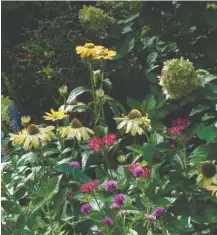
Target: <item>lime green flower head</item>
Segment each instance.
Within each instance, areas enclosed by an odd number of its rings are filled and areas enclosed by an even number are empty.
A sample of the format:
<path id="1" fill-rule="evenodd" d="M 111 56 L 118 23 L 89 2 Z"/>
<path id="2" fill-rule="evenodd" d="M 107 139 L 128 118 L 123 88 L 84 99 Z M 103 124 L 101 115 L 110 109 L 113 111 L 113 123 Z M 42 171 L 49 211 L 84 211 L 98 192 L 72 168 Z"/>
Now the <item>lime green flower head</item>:
<path id="1" fill-rule="evenodd" d="M 197 73 L 194 68 L 192 63 L 188 60 L 185 60 L 182 58 L 179 59 L 174 59 L 164 62 L 164 66 L 160 77 L 159 76 L 160 80 L 159 84 L 162 86 L 162 89 L 167 99 L 179 99 L 184 96 L 185 96 L 189 93 L 194 89 L 202 85 L 202 83 L 201 79 L 197 74 Z"/>

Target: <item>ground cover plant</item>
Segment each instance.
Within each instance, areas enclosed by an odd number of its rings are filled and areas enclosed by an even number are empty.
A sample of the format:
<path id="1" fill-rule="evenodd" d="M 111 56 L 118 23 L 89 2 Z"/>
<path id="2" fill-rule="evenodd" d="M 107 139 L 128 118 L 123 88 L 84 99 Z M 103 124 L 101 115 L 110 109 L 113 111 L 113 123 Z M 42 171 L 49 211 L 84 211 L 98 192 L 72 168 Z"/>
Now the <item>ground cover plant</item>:
<path id="1" fill-rule="evenodd" d="M 147 27 L 142 29 L 144 35 L 132 33 L 139 14 L 134 12 L 132 16 L 118 23 L 124 25 L 124 34 L 131 32 L 128 42 L 132 48 L 125 51 L 114 46 L 108 47 L 97 42 L 88 40 L 83 44 L 77 44 L 72 49 L 77 56 L 78 66 L 83 68 L 82 76 L 85 75 L 84 83 L 72 88 L 62 83 L 58 90 L 58 107 L 52 105 L 39 117 L 26 115 L 20 117 L 11 100 L 7 96 L 2 97 L 2 117 L 3 121 L 2 136 L 2 154 L 4 158 L 2 165 L 2 234 L 33 234 L 58 235 L 62 234 L 83 235 L 99 234 L 108 235 L 153 235 L 157 234 L 168 235 L 193 235 L 208 234 L 213 235 L 217 233 L 217 167 L 216 160 L 217 138 L 216 102 L 217 98 L 217 77 L 214 66 L 209 69 L 197 66 L 187 57 L 173 52 L 175 57 L 166 58 L 170 50 L 160 38 L 145 35 Z M 149 81 L 142 98 L 127 97 L 124 104 L 112 96 L 112 89 L 123 89 L 124 85 L 114 88 L 113 79 L 121 69 L 119 64 L 126 60 L 126 53 L 130 63 L 136 62 L 135 68 L 147 76 Z M 87 21 L 92 33 L 94 29 L 89 18 L 94 17 L 90 12 L 94 12 L 105 18 L 101 23 L 113 24 L 115 15 L 103 15 L 102 10 L 83 7 L 80 16 L 83 24 Z M 141 47 L 148 53 L 146 69 L 138 69 L 142 59 L 139 55 Z M 105 27 L 102 35 L 108 38 Z M 89 11 L 85 19 L 84 11 Z M 169 44 L 176 50 L 178 46 Z M 52 75 L 47 71 L 46 76 Z M 30 50 L 28 46 L 23 49 Z M 31 50 L 29 56 L 33 57 Z M 124 11 L 127 16 L 129 11 Z M 181 110 L 185 110 L 184 116 Z M 98 17 L 97 21 L 101 28 Z"/>

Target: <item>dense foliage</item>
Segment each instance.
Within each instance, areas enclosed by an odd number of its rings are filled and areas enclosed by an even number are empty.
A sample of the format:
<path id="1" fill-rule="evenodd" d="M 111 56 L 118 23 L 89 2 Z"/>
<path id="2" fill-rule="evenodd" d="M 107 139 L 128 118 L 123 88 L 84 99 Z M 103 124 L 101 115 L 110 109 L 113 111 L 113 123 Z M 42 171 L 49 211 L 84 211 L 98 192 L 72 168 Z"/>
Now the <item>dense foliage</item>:
<path id="1" fill-rule="evenodd" d="M 34 28 L 26 30 L 27 42 L 17 42 L 15 47 L 3 45 L 3 71 L 2 124 L 2 137 L 4 162 L 2 166 L 2 234 L 36 234 L 58 235 L 62 234 L 149 235 L 159 234 L 184 235 L 216 234 L 217 178 L 216 150 L 217 146 L 217 122 L 216 118 L 217 84 L 217 60 L 215 50 L 217 13 L 215 5 L 201 2 L 103 2 L 84 4 L 70 2 L 36 3 L 35 9 L 43 9 L 41 19 Z"/>

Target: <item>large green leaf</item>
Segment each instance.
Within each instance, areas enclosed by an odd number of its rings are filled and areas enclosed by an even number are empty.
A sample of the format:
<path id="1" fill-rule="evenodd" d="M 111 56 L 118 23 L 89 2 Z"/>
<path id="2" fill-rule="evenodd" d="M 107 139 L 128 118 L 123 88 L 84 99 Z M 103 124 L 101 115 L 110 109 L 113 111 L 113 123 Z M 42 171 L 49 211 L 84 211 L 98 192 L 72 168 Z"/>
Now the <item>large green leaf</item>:
<path id="1" fill-rule="evenodd" d="M 143 156 L 144 160 L 148 162 L 149 163 L 151 163 L 153 159 L 154 154 L 156 150 L 155 150 L 154 146 L 153 146 L 149 144 L 145 144 L 144 147 L 144 152 Z"/>
<path id="2" fill-rule="evenodd" d="M 69 164 L 65 163 L 57 166 L 56 165 L 56 170 L 59 172 L 61 172 L 67 175 L 70 175 L 74 177 L 78 180 L 85 181 L 83 182 L 88 182 L 92 180 L 84 173 L 81 170 L 71 167 Z"/>
<path id="3" fill-rule="evenodd" d="M 78 87 L 73 90 L 71 92 L 66 102 L 69 103 L 70 103 L 74 100 L 77 99 L 75 98 L 85 92 L 89 92 L 90 90 L 88 88 L 82 87 Z"/>
<path id="4" fill-rule="evenodd" d="M 191 161 L 196 164 L 206 161 L 209 153 L 209 150 L 206 145 L 201 145 L 199 146 L 195 149 L 194 150 L 191 154 L 190 157 L 191 157 Z"/>
<path id="5" fill-rule="evenodd" d="M 193 108 L 190 114 L 190 116 L 192 116 L 198 113 L 200 113 L 211 108 L 209 105 L 198 105 L 194 108 Z"/>
<path id="6" fill-rule="evenodd" d="M 199 129 L 196 134 L 197 134 L 198 138 L 200 138 L 202 140 L 206 140 L 208 144 L 209 143 L 210 143 L 214 141 L 217 137 L 217 132 L 215 126 L 211 125 L 207 126 L 204 126 Z"/>
<path id="7" fill-rule="evenodd" d="M 140 110 L 141 106 L 141 104 L 138 100 L 131 98 L 127 97 L 127 105 L 132 109 L 136 109 Z"/>
<path id="8" fill-rule="evenodd" d="M 17 166 L 22 166 L 28 164 L 32 164 L 36 162 L 37 160 L 37 154 L 33 152 L 30 152 L 26 154 L 21 157 L 17 163 Z"/>

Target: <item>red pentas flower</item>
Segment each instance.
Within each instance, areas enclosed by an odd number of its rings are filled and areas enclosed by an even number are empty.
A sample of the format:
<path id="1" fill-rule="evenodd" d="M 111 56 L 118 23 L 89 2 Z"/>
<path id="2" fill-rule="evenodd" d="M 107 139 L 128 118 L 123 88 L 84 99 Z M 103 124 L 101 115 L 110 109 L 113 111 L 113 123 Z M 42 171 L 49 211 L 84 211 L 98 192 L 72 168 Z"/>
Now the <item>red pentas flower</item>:
<path id="1" fill-rule="evenodd" d="M 88 145 L 89 149 L 93 149 L 97 154 L 99 152 L 102 145 L 102 143 L 101 139 L 97 137 L 93 137 L 91 141 L 90 141 Z"/>
<path id="2" fill-rule="evenodd" d="M 114 143 L 116 140 L 116 135 L 114 134 L 109 134 L 105 136 L 104 136 L 102 140 L 103 144 L 106 145 L 110 146 L 110 145 L 114 144 Z"/>
<path id="3" fill-rule="evenodd" d="M 87 183 L 82 185 L 80 189 L 83 193 L 89 193 L 93 191 L 96 191 L 98 188 L 99 181 L 97 180 L 93 180 L 95 181 L 91 181 Z"/>
<path id="4" fill-rule="evenodd" d="M 30 57 L 34 56 L 33 55 L 33 53 L 32 52 L 28 52 L 27 56 Z"/>
<path id="5" fill-rule="evenodd" d="M 172 134 L 179 135 L 181 134 L 184 129 L 188 127 L 191 123 L 190 120 L 186 119 L 184 119 L 178 118 L 180 119 L 173 120 L 172 122 L 172 126 L 173 127 L 169 128 L 168 132 Z"/>
<path id="6" fill-rule="evenodd" d="M 90 141 L 88 145 L 89 149 L 93 149 L 96 153 L 102 152 L 103 153 L 105 147 L 110 146 L 116 141 L 116 135 L 114 134 L 109 134 L 105 136 L 101 139 L 97 137 L 93 137 L 91 141 Z"/>

